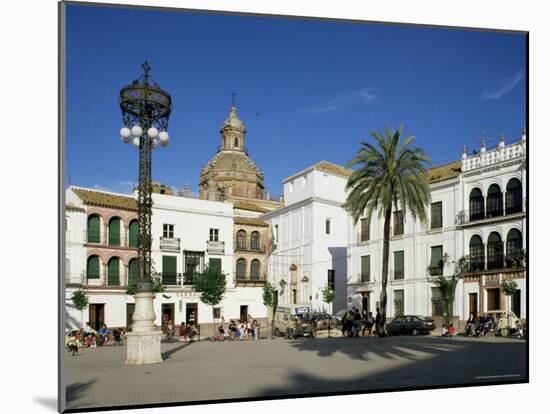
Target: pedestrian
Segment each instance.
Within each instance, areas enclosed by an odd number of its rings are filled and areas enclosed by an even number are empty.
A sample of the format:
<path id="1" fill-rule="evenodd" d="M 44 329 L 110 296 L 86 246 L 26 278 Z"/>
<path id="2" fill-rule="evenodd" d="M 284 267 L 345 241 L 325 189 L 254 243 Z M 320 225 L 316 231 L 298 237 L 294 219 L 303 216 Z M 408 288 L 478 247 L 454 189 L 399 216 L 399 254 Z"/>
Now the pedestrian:
<path id="1" fill-rule="evenodd" d="M 250 314 L 246 322 L 246 333 L 245 331 L 246 339 L 254 338 L 253 337 L 252 320 L 250 316 Z"/>
<path id="2" fill-rule="evenodd" d="M 230 319 L 230 323 L 228 328 L 230 337 L 233 340 L 235 340 L 237 336 L 237 327 L 234 321 Z"/>
<path id="3" fill-rule="evenodd" d="M 374 322 L 374 318 L 372 314 L 372 312 L 368 312 L 368 313 L 365 319 L 362 335 L 365 336 L 365 329 L 367 332 L 369 337 L 370 335 L 371 337 L 372 326 L 373 328 Z"/>
<path id="4" fill-rule="evenodd" d="M 257 320 L 253 320 L 252 326 L 253 332 L 254 341 L 257 341 L 259 338 L 259 325 Z"/>
<path id="5" fill-rule="evenodd" d="M 353 314 L 353 327 L 354 337 L 358 337 L 361 326 L 361 315 L 358 309 L 354 307 Z"/>
<path id="6" fill-rule="evenodd" d="M 381 317 L 379 308 L 377 308 L 376 311 L 377 312 L 375 318 L 375 334 L 378 336 L 380 336 L 380 331 Z"/>
<path id="7" fill-rule="evenodd" d="M 309 337 L 312 339 L 316 337 L 317 325 L 317 321 L 314 319 L 316 318 L 310 318 L 309 323 Z"/>
<path id="8" fill-rule="evenodd" d="M 239 337 L 241 341 L 245 339 L 245 326 L 243 322 L 241 321 L 239 321 L 239 325 L 238 329 Z"/>
<path id="9" fill-rule="evenodd" d="M 225 332 L 224 330 L 223 319 L 218 326 L 218 330 L 219 338 L 220 342 L 224 342 Z"/>
<path id="10" fill-rule="evenodd" d="M 470 315 L 467 321 L 465 326 L 465 330 L 466 336 L 471 336 L 469 335 L 473 334 L 474 322 L 474 316 L 471 312 Z"/>

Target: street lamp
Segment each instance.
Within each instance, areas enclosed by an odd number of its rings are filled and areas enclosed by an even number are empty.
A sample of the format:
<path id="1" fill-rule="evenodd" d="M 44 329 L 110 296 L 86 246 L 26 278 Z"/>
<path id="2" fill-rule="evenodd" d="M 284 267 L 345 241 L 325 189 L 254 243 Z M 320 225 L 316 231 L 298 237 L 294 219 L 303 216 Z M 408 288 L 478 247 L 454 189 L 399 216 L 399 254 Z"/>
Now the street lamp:
<path id="1" fill-rule="evenodd" d="M 138 215 L 138 278 L 135 299 L 135 309 L 132 319 L 132 331 L 127 334 L 127 355 L 126 364 L 137 365 L 162 362 L 160 348 L 161 333 L 155 329 L 154 297 L 151 268 L 151 243 L 152 187 L 152 150 L 160 146 L 166 147 L 169 142 L 169 135 L 167 131 L 168 122 L 172 107 L 170 95 L 159 87 L 158 83 L 153 83 L 150 74 L 150 67 L 146 61 L 142 66 L 144 74 L 120 90 L 119 104 L 121 109 L 124 126 L 120 131 L 120 136 L 123 143 L 130 143 L 139 148 Z"/>

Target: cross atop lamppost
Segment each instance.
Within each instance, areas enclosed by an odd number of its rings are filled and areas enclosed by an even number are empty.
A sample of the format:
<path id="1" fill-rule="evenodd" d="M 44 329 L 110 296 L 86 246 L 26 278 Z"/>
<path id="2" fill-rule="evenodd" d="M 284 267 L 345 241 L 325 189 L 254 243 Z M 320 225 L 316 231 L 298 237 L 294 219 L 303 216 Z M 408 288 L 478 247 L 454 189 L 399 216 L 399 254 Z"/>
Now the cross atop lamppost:
<path id="1" fill-rule="evenodd" d="M 134 365 L 161 362 L 160 345 L 160 332 L 156 331 L 154 323 L 155 315 L 153 306 L 154 296 L 151 269 L 151 227 L 152 205 L 152 151 L 160 145 L 164 147 L 169 144 L 169 136 L 166 130 L 172 107 L 170 95 L 157 84 L 151 85 L 149 81 L 151 77 L 149 73 L 151 69 L 147 61 L 141 65 L 145 73 L 141 77 L 121 89 L 119 100 L 124 126 L 120 131 L 121 139 L 124 143 L 132 143 L 139 148 L 138 215 L 138 277 L 135 298 L 135 311 L 132 318 L 132 332 L 128 333 L 127 359 L 125 363 Z"/>

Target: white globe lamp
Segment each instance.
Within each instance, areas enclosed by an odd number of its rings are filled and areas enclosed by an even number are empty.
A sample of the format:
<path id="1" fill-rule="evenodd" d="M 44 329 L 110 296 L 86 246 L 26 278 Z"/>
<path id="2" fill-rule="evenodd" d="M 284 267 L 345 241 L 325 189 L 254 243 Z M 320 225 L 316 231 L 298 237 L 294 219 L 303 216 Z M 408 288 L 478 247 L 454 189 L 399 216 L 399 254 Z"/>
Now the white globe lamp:
<path id="1" fill-rule="evenodd" d="M 169 135 L 166 131 L 162 131 L 159 135 L 160 145 L 164 147 L 168 146 L 169 142 Z"/>
<path id="2" fill-rule="evenodd" d="M 139 125 L 136 125 L 132 127 L 131 132 L 134 137 L 139 137 L 143 134 L 143 130 L 142 129 Z"/>
<path id="3" fill-rule="evenodd" d="M 154 127 L 150 127 L 147 131 L 147 135 L 152 139 L 156 138 L 159 134 L 159 131 Z"/>
<path id="4" fill-rule="evenodd" d="M 134 137 L 132 142 L 134 143 L 132 144 L 139 148 L 140 144 L 140 138 L 138 137 Z"/>

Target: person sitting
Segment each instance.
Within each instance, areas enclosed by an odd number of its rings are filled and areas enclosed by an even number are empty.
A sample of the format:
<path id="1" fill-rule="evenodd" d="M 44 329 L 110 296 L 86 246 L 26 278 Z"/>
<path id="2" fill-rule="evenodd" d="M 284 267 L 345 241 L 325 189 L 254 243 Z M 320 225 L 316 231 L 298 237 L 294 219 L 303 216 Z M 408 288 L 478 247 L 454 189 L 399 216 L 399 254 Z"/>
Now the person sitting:
<path id="1" fill-rule="evenodd" d="M 451 322 L 448 329 L 448 335 L 449 337 L 453 337 L 456 333 L 456 331 L 453 323 Z"/>
<path id="2" fill-rule="evenodd" d="M 180 341 L 183 340 L 187 340 L 187 329 L 185 325 L 185 322 L 182 322 L 180 325 L 178 333 L 180 337 Z"/>
<path id="3" fill-rule="evenodd" d="M 113 336 L 115 344 L 120 345 L 118 346 L 122 345 L 122 341 L 121 340 L 122 338 L 121 331 L 117 328 L 116 327 L 113 331 Z"/>
<path id="4" fill-rule="evenodd" d="M 110 331 L 107 327 L 106 324 L 103 324 L 101 329 L 99 331 L 100 338 L 99 345 L 100 346 L 106 345 L 108 343 L 109 339 Z"/>
<path id="5" fill-rule="evenodd" d="M 515 326 L 516 324 L 516 332 L 515 334 L 517 338 L 523 338 L 523 328 L 519 320 L 517 320 Z"/>
<path id="6" fill-rule="evenodd" d="M 198 332 L 196 327 L 195 327 L 194 323 L 191 323 L 188 327 L 187 332 L 188 330 L 188 334 L 190 341 L 190 342 L 194 342 L 194 339 Z"/>
<path id="7" fill-rule="evenodd" d="M 229 332 L 230 336 L 230 339 L 234 340 L 236 338 L 237 334 L 237 327 L 234 321 L 230 319 L 230 323 L 228 327 Z"/>
<path id="8" fill-rule="evenodd" d="M 446 325 L 443 325 L 441 329 L 441 337 L 449 337 L 449 333 L 446 327 Z"/>

